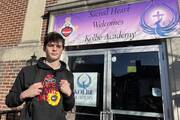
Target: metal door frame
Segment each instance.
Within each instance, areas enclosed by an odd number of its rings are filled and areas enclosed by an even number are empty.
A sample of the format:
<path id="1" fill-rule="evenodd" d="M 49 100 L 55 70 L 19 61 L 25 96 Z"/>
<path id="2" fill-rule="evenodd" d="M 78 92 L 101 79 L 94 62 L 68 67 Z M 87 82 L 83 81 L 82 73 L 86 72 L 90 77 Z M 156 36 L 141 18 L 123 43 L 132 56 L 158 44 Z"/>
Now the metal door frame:
<path id="1" fill-rule="evenodd" d="M 160 77 L 162 93 L 163 103 L 162 102 L 163 109 L 163 113 L 162 115 L 157 113 L 149 112 L 144 112 L 144 116 L 147 117 L 145 116 L 163 117 L 164 119 L 165 120 L 173 120 L 172 115 L 172 105 L 170 95 L 170 90 L 168 78 L 169 78 L 168 73 L 168 62 L 166 58 L 167 57 L 166 52 L 166 46 L 164 42 L 162 45 L 157 45 L 141 46 L 133 47 L 116 48 L 110 49 L 110 50 L 108 54 L 108 61 L 110 61 L 108 67 L 111 68 L 111 58 L 113 53 L 129 53 L 144 52 L 148 52 L 157 51 L 158 53 L 159 61 Z M 123 115 L 131 115 L 133 114 L 138 116 L 142 113 L 138 111 L 132 111 L 116 110 L 112 110 L 111 107 L 111 94 L 110 92 L 107 98 L 109 98 L 107 105 L 108 105 L 108 112 L 111 119 L 109 120 L 113 120 L 113 114 L 115 114 L 119 113 Z M 110 81 L 112 77 L 111 74 L 111 69 L 108 69 L 108 78 L 109 80 L 107 84 L 109 85 L 107 89 L 110 90 L 111 90 L 111 82 L 113 81 Z"/>
<path id="2" fill-rule="evenodd" d="M 105 120 L 113 120 L 113 114 L 118 113 L 130 115 L 132 112 L 135 113 L 133 114 L 138 116 L 141 113 L 137 111 L 128 111 L 118 110 L 112 110 L 111 107 L 111 62 L 111 55 L 114 53 L 129 53 L 142 52 L 146 52 L 157 51 L 158 53 L 159 61 L 160 73 L 161 85 L 163 100 L 163 115 L 161 116 L 160 114 L 151 112 L 144 112 L 144 116 L 150 116 L 150 115 L 163 117 L 164 119 L 165 120 L 173 120 L 172 117 L 172 105 L 170 97 L 170 90 L 168 78 L 168 62 L 166 58 L 167 57 L 166 52 L 166 46 L 164 42 L 162 45 L 158 45 L 138 46 L 125 47 L 115 48 L 101 49 L 89 50 L 85 50 L 71 51 L 67 51 L 67 55 L 69 56 L 84 55 L 82 56 L 89 55 L 104 55 L 104 70 L 103 97 L 103 111 L 100 112 L 100 119 Z"/>
<path id="3" fill-rule="evenodd" d="M 107 58 L 107 53 L 106 49 L 97 49 L 93 50 L 86 50 L 70 51 L 66 51 L 68 57 L 69 56 L 82 56 L 97 55 L 104 55 L 104 76 L 103 74 L 104 77 L 103 88 L 103 111 L 100 111 L 100 119 L 102 119 L 102 116 L 101 116 L 104 112 L 105 110 L 106 112 L 107 106 L 107 97 L 106 99 L 107 95 L 107 74 L 106 74 L 108 69 L 107 68 L 107 64 L 106 65 L 105 63 L 107 63 L 107 60 L 108 56 Z"/>

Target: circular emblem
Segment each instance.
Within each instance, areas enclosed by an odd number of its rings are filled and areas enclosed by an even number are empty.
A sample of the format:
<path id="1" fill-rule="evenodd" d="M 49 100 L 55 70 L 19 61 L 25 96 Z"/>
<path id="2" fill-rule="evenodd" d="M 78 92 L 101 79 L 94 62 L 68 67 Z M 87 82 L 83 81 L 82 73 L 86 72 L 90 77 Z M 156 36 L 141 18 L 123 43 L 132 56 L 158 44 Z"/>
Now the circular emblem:
<path id="1" fill-rule="evenodd" d="M 77 78 L 77 82 L 78 86 L 84 89 L 86 89 L 88 86 L 89 88 L 89 86 L 91 83 L 91 77 L 87 74 L 82 74 Z"/>
<path id="2" fill-rule="evenodd" d="M 73 31 L 72 27 L 66 26 L 66 27 L 62 29 L 61 34 L 62 32 L 63 36 L 68 37 Z"/>
<path id="3" fill-rule="evenodd" d="M 60 91 L 52 91 L 48 93 L 47 98 L 48 96 L 47 100 L 50 105 L 54 106 L 58 105 L 59 102 L 61 98 L 61 96 L 59 92 Z"/>

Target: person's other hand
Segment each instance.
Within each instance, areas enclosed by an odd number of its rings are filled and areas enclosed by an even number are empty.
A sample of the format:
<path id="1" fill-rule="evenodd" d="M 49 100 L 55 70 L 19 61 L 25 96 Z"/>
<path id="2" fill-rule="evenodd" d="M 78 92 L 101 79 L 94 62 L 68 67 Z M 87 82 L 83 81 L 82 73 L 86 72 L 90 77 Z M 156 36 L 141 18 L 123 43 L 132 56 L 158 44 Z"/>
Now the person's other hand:
<path id="1" fill-rule="evenodd" d="M 60 83 L 60 91 L 68 96 L 70 96 L 72 93 L 70 86 L 70 85 L 67 80 L 61 80 Z"/>
<path id="2" fill-rule="evenodd" d="M 20 95 L 20 99 L 23 100 L 26 98 L 30 98 L 40 95 L 42 91 L 43 86 L 41 82 L 37 82 L 39 83 L 35 83 L 30 86 L 27 90 L 23 91 Z"/>

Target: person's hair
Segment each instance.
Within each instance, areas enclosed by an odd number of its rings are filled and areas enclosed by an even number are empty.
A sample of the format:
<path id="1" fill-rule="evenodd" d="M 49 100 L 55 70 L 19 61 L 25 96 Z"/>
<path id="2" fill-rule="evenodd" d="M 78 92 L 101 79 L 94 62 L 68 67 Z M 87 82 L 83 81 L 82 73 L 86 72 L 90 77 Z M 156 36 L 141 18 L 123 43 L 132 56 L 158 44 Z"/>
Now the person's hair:
<path id="1" fill-rule="evenodd" d="M 45 49 L 47 44 L 50 42 L 62 42 L 62 45 L 64 49 L 65 40 L 62 36 L 62 35 L 56 32 L 50 32 L 45 36 L 44 40 L 43 49 Z"/>

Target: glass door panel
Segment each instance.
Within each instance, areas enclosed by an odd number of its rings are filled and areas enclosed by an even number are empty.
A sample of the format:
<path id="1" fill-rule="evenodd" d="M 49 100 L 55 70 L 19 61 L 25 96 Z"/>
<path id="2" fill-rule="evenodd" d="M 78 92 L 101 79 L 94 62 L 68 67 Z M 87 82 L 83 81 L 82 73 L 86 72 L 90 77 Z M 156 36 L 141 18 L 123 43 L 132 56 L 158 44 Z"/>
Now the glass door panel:
<path id="1" fill-rule="evenodd" d="M 104 55 L 93 55 L 85 54 L 87 55 L 83 55 L 69 56 L 68 60 L 69 66 L 72 72 L 75 73 L 96 73 L 98 74 L 97 83 L 97 97 L 95 98 L 96 100 L 96 104 L 95 106 L 87 105 L 82 103 L 82 105 L 76 105 L 76 120 L 99 120 L 100 118 L 100 111 L 102 111 L 103 107 L 103 89 L 104 71 Z M 86 80 L 84 80 L 84 85 L 86 84 Z M 84 90 L 87 90 L 89 88 L 84 88 Z M 80 83 L 76 83 L 74 84 L 78 84 Z M 76 93 L 75 91 L 75 95 L 76 97 Z M 88 101 L 83 101 L 86 102 Z"/>
<path id="2" fill-rule="evenodd" d="M 145 52 L 123 53 L 112 53 L 112 75 L 111 73 L 112 78 L 111 89 L 112 87 L 111 96 L 111 107 L 112 111 L 115 110 L 117 114 L 113 114 L 113 120 L 125 120 L 123 119 L 130 120 L 161 120 L 163 115 L 162 116 L 163 111 L 162 102 L 161 85 L 160 76 L 159 62 L 158 55 L 158 51 L 154 51 L 152 52 Z M 128 114 L 130 115 L 125 115 Z"/>

